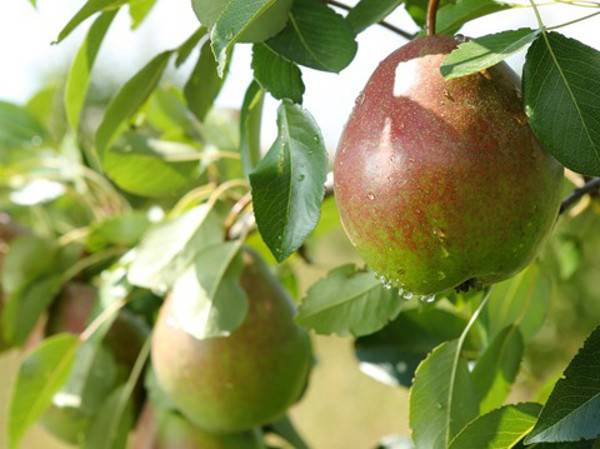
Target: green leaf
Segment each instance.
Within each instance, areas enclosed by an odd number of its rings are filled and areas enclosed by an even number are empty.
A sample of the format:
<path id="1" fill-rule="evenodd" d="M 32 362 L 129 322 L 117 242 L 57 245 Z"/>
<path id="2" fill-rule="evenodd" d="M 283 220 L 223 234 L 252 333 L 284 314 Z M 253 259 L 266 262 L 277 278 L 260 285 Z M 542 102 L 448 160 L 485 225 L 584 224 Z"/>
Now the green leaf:
<path id="1" fill-rule="evenodd" d="M 302 78 L 301 72 L 297 65 L 275 52 L 263 43 L 253 45 L 252 68 L 254 72 L 254 77 L 257 82 L 274 97 L 281 100 L 285 98 L 289 99 L 296 103 L 301 103 L 305 88 Z"/>
<path id="2" fill-rule="evenodd" d="M 240 151 L 244 173 L 248 176 L 259 161 L 261 156 L 260 140 L 260 136 L 264 98 L 264 92 L 256 81 L 252 81 L 245 94 L 240 116 Z"/>
<path id="3" fill-rule="evenodd" d="M 600 326 L 588 338 L 583 347 L 571 362 L 563 374 L 563 378 L 558 381 L 543 410 L 535 427 L 525 440 L 526 444 L 553 442 L 565 442 L 594 439 L 600 435 L 600 422 L 598 418 L 600 411 L 600 372 L 598 368 L 598 359 L 600 352 Z"/>
<path id="4" fill-rule="evenodd" d="M 97 149 L 101 157 L 113 141 L 115 136 L 126 120 L 133 116 L 146 101 L 152 92 L 156 87 L 164 72 L 173 53 L 172 51 L 166 51 L 161 53 L 154 58 L 141 70 L 122 86 L 110 103 L 105 111 L 103 119 L 96 133 L 96 143 Z"/>
<path id="5" fill-rule="evenodd" d="M 88 0 L 60 32 L 54 44 L 60 43 L 64 39 L 85 20 L 98 12 L 107 11 L 118 10 L 121 6 L 127 2 L 127 0 Z"/>
<path id="6" fill-rule="evenodd" d="M 519 370 L 524 350 L 524 343 L 518 328 L 514 326 L 508 326 L 496 336 L 478 361 L 472 373 L 474 385 L 480 399 L 480 413 L 486 413 L 501 406 L 506 399 L 515 380 Z"/>
<path id="7" fill-rule="evenodd" d="M 79 345 L 79 341 L 77 337 L 67 334 L 59 334 L 44 341 L 26 357 L 19 368 L 9 407 L 8 422 L 7 428 L 9 449 L 16 449 L 28 428 L 37 421 L 51 403 L 53 395 L 57 392 L 66 380 L 73 364 L 76 351 Z"/>
<path id="8" fill-rule="evenodd" d="M 95 61 L 103 40 L 117 12 L 117 10 L 101 13 L 90 28 L 82 44 L 73 60 L 66 80 L 64 101 L 67 117 L 69 124 L 74 131 L 78 131 L 81 112 L 84 104 L 90 80 L 91 74 Z"/>
<path id="9" fill-rule="evenodd" d="M 136 249 L 135 257 L 129 269 L 128 279 L 134 285 L 151 289 L 166 291 L 189 266 L 198 252 L 212 245 L 220 243 L 223 239 L 222 224 L 216 212 L 207 204 L 203 204 L 174 219 L 161 223 L 149 231 Z"/>
<path id="10" fill-rule="evenodd" d="M 356 54 L 357 46 L 354 33 L 349 23 L 341 16 L 317 0 L 295 0 L 290 15 L 290 21 L 285 29 L 280 33 L 266 42 L 266 45 L 286 58 L 299 64 L 319 70 L 338 73 L 350 64 Z"/>
<path id="11" fill-rule="evenodd" d="M 386 289 L 372 272 L 360 271 L 353 265 L 344 265 L 333 270 L 324 278 L 315 283 L 309 289 L 299 308 L 296 320 L 299 324 L 314 330 L 320 334 L 352 335 L 357 336 L 370 334 L 380 329 L 391 320 L 395 318 L 401 310 L 403 303 L 395 289 Z"/>
<path id="12" fill-rule="evenodd" d="M 523 87 L 526 110 L 532 129 L 547 150 L 566 167 L 578 172 L 589 175 L 600 175 L 600 84 L 600 52 L 574 39 L 568 38 L 558 33 L 552 32 L 541 35 L 529 49 L 523 72 Z"/>
<path id="13" fill-rule="evenodd" d="M 64 86 L 56 82 L 51 82 L 28 99 L 26 106 L 27 110 L 33 117 L 46 131 L 48 135 L 47 140 L 47 144 L 56 147 L 60 145 L 64 147 L 64 139 L 68 126 L 64 101 Z"/>
<path id="14" fill-rule="evenodd" d="M 224 337 L 229 335 L 242 324 L 247 313 L 248 305 L 246 294 L 239 284 L 239 280 L 242 269 L 242 263 L 240 255 L 241 242 L 226 242 L 211 246 L 199 252 L 191 265 L 174 284 L 170 297 L 170 318 L 172 325 L 183 330 L 198 340 L 217 337 Z"/>
<path id="15" fill-rule="evenodd" d="M 218 70 L 219 76 L 223 76 L 231 48 L 247 28 L 275 3 L 276 0 L 230 0 L 225 9 L 221 14 L 212 29 L 211 36 L 212 46 L 218 65 Z"/>
<path id="16" fill-rule="evenodd" d="M 47 132 L 41 124 L 23 107 L 8 102 L 0 101 L 0 150 L 16 149 L 34 147 L 39 147 L 48 137 Z"/>
<path id="17" fill-rule="evenodd" d="M 447 449 L 453 439 L 478 413 L 478 400 L 465 359 L 461 357 L 463 341 L 459 339 L 439 345 L 417 369 L 410 394 L 409 405 L 409 419 L 413 437 L 416 447 L 432 449 Z"/>
<path id="18" fill-rule="evenodd" d="M 489 303 L 482 317 L 491 338 L 495 337 L 506 327 L 513 324 L 517 325 L 525 342 L 529 341 L 537 333 L 544 323 L 552 294 L 552 282 L 540 268 L 537 264 L 533 264 L 509 280 L 496 284 L 492 291 Z"/>
<path id="19" fill-rule="evenodd" d="M 134 31 L 141 24 L 151 11 L 155 4 L 157 0 L 129 0 L 129 12 L 131 19 L 131 27 Z"/>
<path id="20" fill-rule="evenodd" d="M 110 217 L 92 226 L 85 242 L 89 251 L 96 252 L 110 246 L 130 247 L 135 245 L 141 238 L 150 225 L 150 221 L 145 213 L 140 211 L 134 211 L 125 213 L 121 215 Z"/>
<path id="21" fill-rule="evenodd" d="M 439 34 L 445 34 L 452 35 L 457 31 L 467 22 L 476 18 L 480 17 L 500 11 L 511 8 L 510 5 L 491 0 L 460 0 L 455 3 L 449 3 L 438 10 L 436 32 Z"/>
<path id="22" fill-rule="evenodd" d="M 530 403 L 523 403 L 515 405 L 508 405 L 481 416 L 469 423 L 456 437 L 450 445 L 448 449 L 512 449 L 529 432 L 534 425 L 541 408 L 540 404 Z"/>
<path id="23" fill-rule="evenodd" d="M 281 418 L 274 422 L 269 424 L 269 430 L 273 433 L 279 436 L 285 440 L 290 443 L 293 449 L 310 449 L 296 429 L 293 423 L 287 414 Z"/>
<path id="24" fill-rule="evenodd" d="M 186 102 L 188 107 L 201 122 L 205 119 L 206 115 L 211 108 L 223 85 L 224 79 L 220 77 L 217 72 L 217 64 L 212 53 L 209 40 L 202 47 L 198 61 L 184 87 L 184 91 Z"/>
<path id="25" fill-rule="evenodd" d="M 132 132 L 126 132 L 117 144 L 104 152 L 103 167 L 108 177 L 123 190 L 145 197 L 158 198 L 173 198 L 187 190 L 196 182 L 202 172 L 202 168 L 197 161 L 183 161 L 177 162 L 170 160 L 170 157 L 179 156 L 187 154 L 192 155 L 198 154 L 196 149 L 185 145 L 148 138 L 138 133 Z"/>
<path id="26" fill-rule="evenodd" d="M 56 245 L 53 241 L 32 235 L 27 235 L 13 240 L 9 246 L 8 251 L 4 257 L 2 265 L 2 278 L 0 283 L 4 293 L 11 294 L 16 292 L 37 278 L 52 271 L 55 259 L 58 253 L 58 249 Z"/>
<path id="27" fill-rule="evenodd" d="M 286 100 L 280 106 L 278 112 L 278 136 L 268 153 L 259 163 L 250 175 L 254 211 L 258 228 L 263 239 L 279 262 L 284 260 L 302 245 L 304 240 L 317 224 L 320 212 L 320 206 L 324 196 L 324 185 L 327 169 L 327 153 L 322 135 L 313 117 L 304 109 Z"/>
<path id="28" fill-rule="evenodd" d="M 44 312 L 59 292 L 63 283 L 62 274 L 61 273 L 38 278 L 20 289 L 16 292 L 8 296 L 2 318 L 4 335 L 7 340 L 13 344 L 18 345 L 24 344 L 27 338 Z"/>
<path id="29" fill-rule="evenodd" d="M 379 381 L 392 386 L 402 386 L 409 387 L 412 383 L 415 371 L 418 366 L 434 348 L 444 342 L 458 338 L 461 334 L 467 323 L 466 319 L 446 310 L 434 308 L 417 308 L 401 311 L 397 318 L 379 331 L 373 334 L 359 338 L 355 342 L 355 351 L 360 364 L 361 371 Z M 469 343 L 473 347 L 473 337 Z"/>
<path id="30" fill-rule="evenodd" d="M 521 28 L 516 30 L 510 30 L 484 36 L 461 44 L 455 50 L 445 57 L 440 69 L 442 74 L 447 79 L 452 79 L 478 72 L 495 65 L 499 63 L 531 43 L 538 35 L 540 31 L 527 28 Z"/>
<path id="31" fill-rule="evenodd" d="M 351 26 L 355 34 L 358 34 L 374 24 L 378 23 L 394 11 L 405 0 L 360 0 L 352 9 L 347 16 L 346 19 Z"/>
<path id="32" fill-rule="evenodd" d="M 201 26 L 185 41 L 178 47 L 177 52 L 177 56 L 175 62 L 175 67 L 180 67 L 188 58 L 196 46 L 207 33 L 207 29 L 205 27 Z"/>
<path id="33" fill-rule="evenodd" d="M 125 387 L 121 386 L 113 391 L 106 399 L 104 403 L 92 422 L 82 449 L 125 449 L 129 432 L 133 425 L 134 421 L 134 409 L 132 401 L 129 398 L 123 399 Z"/>

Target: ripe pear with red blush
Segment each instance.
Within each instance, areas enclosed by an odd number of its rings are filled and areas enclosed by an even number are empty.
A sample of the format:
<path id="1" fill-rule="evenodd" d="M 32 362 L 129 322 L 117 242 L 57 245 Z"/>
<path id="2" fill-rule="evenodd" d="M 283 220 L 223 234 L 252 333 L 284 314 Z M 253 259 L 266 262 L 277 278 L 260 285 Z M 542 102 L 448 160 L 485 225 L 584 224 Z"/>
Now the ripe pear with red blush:
<path id="1" fill-rule="evenodd" d="M 280 417 L 302 394 L 312 362 L 310 343 L 307 333 L 295 324 L 293 303 L 262 259 L 248 248 L 242 251 L 243 267 L 239 284 L 248 296 L 248 312 L 242 325 L 228 336 L 198 340 L 177 325 L 175 302 L 169 297 L 163 305 L 152 335 L 152 362 L 159 385 L 176 407 L 196 426 L 212 432 L 237 432 L 251 429 Z"/>
<path id="2" fill-rule="evenodd" d="M 335 195 L 345 232 L 368 265 L 388 282 L 411 293 L 428 295 L 451 288 L 489 285 L 512 276 L 532 261 L 557 218 L 563 167 L 547 153 L 533 135 L 522 108 L 518 78 L 505 63 L 501 63 L 479 73 L 446 81 L 440 73 L 440 66 L 445 56 L 458 46 L 456 40 L 447 36 L 435 35 L 416 39 L 394 52 L 379 65 L 358 99 L 339 143 L 334 165 Z"/>

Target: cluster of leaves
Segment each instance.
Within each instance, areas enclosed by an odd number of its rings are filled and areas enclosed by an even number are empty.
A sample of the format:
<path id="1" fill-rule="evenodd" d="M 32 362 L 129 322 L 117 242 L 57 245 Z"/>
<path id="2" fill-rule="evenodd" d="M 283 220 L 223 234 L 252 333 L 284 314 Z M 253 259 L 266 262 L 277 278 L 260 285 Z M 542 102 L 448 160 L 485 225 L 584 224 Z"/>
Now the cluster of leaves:
<path id="1" fill-rule="evenodd" d="M 271 261 L 280 263 L 277 274 L 290 291 L 298 291 L 292 267 L 308 244 L 339 224 L 332 199 L 324 200 L 328 158 L 319 126 L 301 103 L 305 89 L 300 66 L 336 73 L 350 65 L 357 51 L 356 36 L 403 5 L 418 26 L 424 26 L 426 3 L 420 0 L 361 0 L 345 17 L 320 0 L 294 0 L 283 31 L 253 45 L 253 76 L 238 113 L 212 108 L 227 75 L 236 42 L 276 0 L 231 0 L 213 25 L 201 25 L 179 47 L 159 53 L 127 81 L 104 108 L 99 126 L 91 126 L 98 106 L 89 104 L 88 92 L 97 55 L 116 15 L 127 5 L 134 29 L 142 23 L 156 1 L 88 0 L 56 37 L 59 43 L 88 18 L 95 18 L 71 65 L 65 86 L 45 88 L 24 106 L 0 102 L 0 173 L 3 207 L 36 233 L 11 242 L 1 270 L 5 297 L 0 328 L 7 345 L 22 346 L 65 285 L 75 278 L 96 283 L 100 297 L 91 324 L 79 337 L 63 333 L 46 339 L 28 355 L 21 366 L 10 407 L 9 448 L 16 448 L 28 427 L 41 418 L 78 367 L 83 353 L 97 353 L 119 309 L 127 307 L 152 325 L 160 300 L 168 291 L 179 305 L 181 326 L 197 339 L 228 336 L 243 322 L 247 308 L 245 295 L 238 286 L 240 247 L 251 244 Z M 441 293 L 434 303 L 403 302 L 370 271 L 350 264 L 336 268 L 309 288 L 300 305 L 296 322 L 321 334 L 353 335 L 361 370 L 390 385 L 411 387 L 410 421 L 415 447 L 433 449 L 540 447 L 561 449 L 591 448 L 600 431 L 596 416 L 600 379 L 596 365 L 599 331 L 594 332 L 553 390 L 547 402 L 504 405 L 519 372 L 525 346 L 545 322 L 552 282 L 537 263 L 511 280 L 496 286 L 489 295 Z M 441 71 L 448 79 L 483 70 L 530 44 L 524 75 L 524 102 L 532 127 L 551 152 L 568 167 L 585 174 L 600 174 L 598 103 L 600 60 L 597 51 L 542 27 L 497 33 L 464 43 L 446 59 Z M 81 445 L 89 449 L 123 447 L 135 416 L 132 396 L 141 377 L 153 391 L 146 343 L 127 376 L 95 409 L 93 421 Z M 452 34 L 470 20 L 513 6 L 489 0 L 443 2 L 438 14 L 438 32 Z M 277 116 L 278 134 L 264 158 L 261 154 L 260 128 L 265 95 L 281 100 Z M 182 89 L 159 83 L 172 61 L 177 69 L 194 54 L 198 59 Z M 563 242 L 555 262 L 563 279 L 577 269 L 577 249 Z M 306 447 L 287 421 L 267 427 L 301 449 Z M 382 442 L 382 447 L 405 447 L 412 444 L 402 439 Z"/>

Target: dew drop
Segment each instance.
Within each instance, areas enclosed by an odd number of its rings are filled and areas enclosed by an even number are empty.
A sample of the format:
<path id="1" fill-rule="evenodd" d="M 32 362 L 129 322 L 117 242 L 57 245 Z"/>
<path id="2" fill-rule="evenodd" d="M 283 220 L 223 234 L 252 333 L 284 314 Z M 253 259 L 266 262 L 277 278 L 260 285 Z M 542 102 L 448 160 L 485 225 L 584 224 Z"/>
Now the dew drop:
<path id="1" fill-rule="evenodd" d="M 414 298 L 415 294 L 409 291 L 404 291 L 403 298 L 406 300 L 411 300 Z"/>
<path id="2" fill-rule="evenodd" d="M 436 402 L 436 408 L 439 408 L 437 409 L 442 410 L 444 408 L 442 404 L 440 402 Z"/>
<path id="3" fill-rule="evenodd" d="M 435 302 L 436 297 L 435 294 L 430 294 L 432 295 L 426 295 L 419 298 L 421 302 L 425 303 L 426 304 L 430 304 L 434 302 Z"/>
<path id="4" fill-rule="evenodd" d="M 369 200 L 371 200 L 371 201 L 375 199 L 375 195 L 371 192 L 369 192 L 368 195 L 367 194 Z"/>
<path id="5" fill-rule="evenodd" d="M 406 363 L 406 362 L 401 361 L 396 364 L 396 370 L 401 374 L 406 373 L 408 370 L 408 366 Z"/>
<path id="6" fill-rule="evenodd" d="M 438 271 L 437 276 L 438 280 L 442 280 L 446 278 L 446 274 L 442 271 Z"/>
<path id="7" fill-rule="evenodd" d="M 317 134 L 316 133 L 313 137 L 313 139 L 315 142 L 319 142 L 320 140 L 320 136 Z"/>
<path id="8" fill-rule="evenodd" d="M 305 178 L 305 175 L 304 174 L 300 174 L 298 177 L 298 179 L 301 183 Z"/>

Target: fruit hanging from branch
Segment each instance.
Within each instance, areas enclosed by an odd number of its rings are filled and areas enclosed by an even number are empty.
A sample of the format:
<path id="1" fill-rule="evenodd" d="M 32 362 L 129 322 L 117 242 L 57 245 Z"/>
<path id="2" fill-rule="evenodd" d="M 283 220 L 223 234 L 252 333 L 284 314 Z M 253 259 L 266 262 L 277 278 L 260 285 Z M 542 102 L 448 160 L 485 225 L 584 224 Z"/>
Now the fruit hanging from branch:
<path id="1" fill-rule="evenodd" d="M 209 431 L 232 432 L 247 430 L 275 419 L 299 398 L 304 388 L 312 361 L 309 337 L 306 332 L 293 322 L 294 309 L 291 300 L 271 273 L 263 260 L 254 252 L 243 249 L 243 268 L 240 283 L 247 295 L 249 304 L 248 313 L 242 325 L 229 336 L 198 340 L 179 328 L 172 317 L 174 302 L 167 298 L 154 329 L 152 343 L 152 362 L 161 387 L 183 414 L 196 425 Z"/>
<path id="2" fill-rule="evenodd" d="M 543 150 L 531 131 L 522 107 L 518 78 L 504 62 L 482 72 L 452 80 L 444 80 L 440 72 L 442 59 L 458 45 L 454 37 L 432 35 L 414 40 L 393 53 L 379 65 L 359 97 L 339 143 L 334 167 L 336 199 L 345 231 L 368 265 L 392 285 L 420 295 L 429 295 L 449 288 L 483 286 L 506 279 L 522 269 L 533 259 L 556 219 L 559 208 L 563 167 Z"/>

